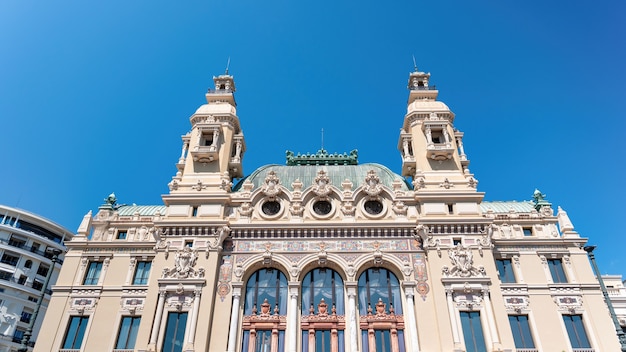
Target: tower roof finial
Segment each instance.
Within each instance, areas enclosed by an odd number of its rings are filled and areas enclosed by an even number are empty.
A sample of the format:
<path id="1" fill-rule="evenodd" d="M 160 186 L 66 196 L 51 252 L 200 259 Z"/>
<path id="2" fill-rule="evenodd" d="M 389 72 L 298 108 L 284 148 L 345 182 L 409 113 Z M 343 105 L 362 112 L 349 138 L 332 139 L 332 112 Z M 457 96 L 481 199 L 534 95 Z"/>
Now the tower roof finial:
<path id="1" fill-rule="evenodd" d="M 230 57 L 229 55 L 227 62 L 227 65 L 225 70 L 225 74 L 228 75 L 229 73 Z"/>
<path id="2" fill-rule="evenodd" d="M 412 55 L 414 66 L 414 72 L 418 72 L 418 68 L 416 64 L 416 60 L 414 55 Z"/>

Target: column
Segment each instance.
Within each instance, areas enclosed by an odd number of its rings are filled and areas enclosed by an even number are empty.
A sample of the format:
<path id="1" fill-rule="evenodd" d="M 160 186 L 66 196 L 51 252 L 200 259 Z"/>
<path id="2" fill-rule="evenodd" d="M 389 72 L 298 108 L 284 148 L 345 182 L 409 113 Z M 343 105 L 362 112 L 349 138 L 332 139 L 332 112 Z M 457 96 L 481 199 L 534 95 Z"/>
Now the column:
<path id="1" fill-rule="evenodd" d="M 297 342 L 298 320 L 297 318 L 298 314 L 297 310 L 298 304 L 298 292 L 300 284 L 299 282 L 289 282 L 288 286 L 289 292 L 289 299 L 287 315 L 287 319 L 288 345 L 287 352 L 296 352 L 297 348 Z"/>
<path id="2" fill-rule="evenodd" d="M 410 340 L 411 350 L 417 352 L 419 351 L 419 347 L 418 336 L 416 326 L 415 314 L 414 309 L 414 282 L 404 282 L 405 298 L 405 305 L 404 312 L 405 312 L 408 334 Z"/>
<path id="3" fill-rule="evenodd" d="M 463 139 L 459 137 L 458 139 L 457 137 L 457 142 L 458 148 L 459 146 L 461 160 L 465 160 L 466 158 L 466 157 L 462 140 Z"/>
<path id="4" fill-rule="evenodd" d="M 451 323 L 453 339 L 455 349 L 460 348 L 462 345 L 460 339 L 458 328 L 459 324 L 457 320 L 456 310 L 454 306 L 453 299 L 453 289 L 446 289 L 446 296 L 449 313 L 449 318 Z"/>
<path id="5" fill-rule="evenodd" d="M 239 309 L 240 304 L 241 286 L 234 287 L 236 286 L 233 283 L 233 292 L 232 294 L 233 298 L 231 310 L 230 328 L 228 337 L 227 352 L 234 352 L 236 347 L 236 343 L 238 327 Z"/>
<path id="6" fill-rule="evenodd" d="M 195 338 L 195 333 L 199 311 L 201 291 L 202 289 L 198 288 L 194 290 L 194 298 L 193 309 L 190 321 L 190 326 L 186 333 L 188 335 L 185 341 L 191 346 L 193 346 Z"/>
<path id="7" fill-rule="evenodd" d="M 500 343 L 497 330 L 495 324 L 495 318 L 493 315 L 492 307 L 490 302 L 489 291 L 485 289 L 482 291 L 484 304 L 485 306 L 485 310 L 489 331 L 491 338 L 494 350 L 498 350 L 500 346 Z"/>
<path id="8" fill-rule="evenodd" d="M 164 308 L 164 304 L 165 300 L 166 292 L 165 290 L 159 290 L 159 297 L 157 305 L 157 310 L 151 333 L 150 340 L 149 344 L 155 346 L 157 342 L 157 339 Z"/>
<path id="9" fill-rule="evenodd" d="M 357 317 L 356 302 L 356 298 L 357 286 L 356 282 L 350 284 L 350 288 L 347 283 L 346 285 L 348 298 L 348 303 L 347 308 L 349 323 L 349 330 L 350 352 L 358 352 L 357 327 L 358 321 Z"/>

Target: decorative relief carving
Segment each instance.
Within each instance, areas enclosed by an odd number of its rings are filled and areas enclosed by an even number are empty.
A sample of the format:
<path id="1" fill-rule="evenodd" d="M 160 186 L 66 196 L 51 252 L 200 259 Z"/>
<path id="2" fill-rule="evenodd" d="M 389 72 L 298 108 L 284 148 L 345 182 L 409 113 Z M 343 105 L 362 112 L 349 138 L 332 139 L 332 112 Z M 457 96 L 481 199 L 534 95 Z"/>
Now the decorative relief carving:
<path id="1" fill-rule="evenodd" d="M 304 211 L 304 207 L 302 206 L 302 202 L 298 201 L 295 201 L 291 203 L 290 211 L 292 215 L 297 217 L 301 217 Z"/>
<path id="2" fill-rule="evenodd" d="M 251 214 L 253 210 L 253 207 L 252 207 L 250 202 L 244 202 L 238 209 L 239 214 L 244 217 L 249 217 Z"/>
<path id="3" fill-rule="evenodd" d="M 582 297 L 578 296 L 563 296 L 561 297 L 554 297 L 553 299 L 557 306 L 560 311 L 574 313 L 582 309 Z"/>
<path id="4" fill-rule="evenodd" d="M 220 178 L 221 183 L 220 185 L 220 189 L 227 191 L 225 192 L 229 192 L 233 189 L 232 188 L 233 183 L 232 183 L 230 175 L 228 171 L 224 171 Z"/>
<path id="5" fill-rule="evenodd" d="M 353 192 L 352 191 L 353 184 L 349 179 L 345 179 L 341 184 L 343 192 L 343 196 L 344 198 L 348 198 L 352 197 Z"/>
<path id="6" fill-rule="evenodd" d="M 230 291 L 230 286 L 229 284 L 231 280 L 232 264 L 232 258 L 229 254 L 223 257 L 221 266 L 220 267 L 219 279 L 217 288 L 217 292 L 220 297 L 220 300 L 223 302 L 226 296 Z"/>
<path id="7" fill-rule="evenodd" d="M 330 183 L 331 183 L 330 179 L 327 175 L 326 171 L 322 170 L 319 170 L 315 179 L 314 180 L 313 188 L 313 192 L 323 200 L 329 195 L 330 191 Z"/>
<path id="8" fill-rule="evenodd" d="M 505 307 L 508 311 L 513 311 L 519 314 L 521 313 L 529 310 L 529 301 L 527 297 L 504 297 Z"/>
<path id="9" fill-rule="evenodd" d="M 280 194 L 281 190 L 279 186 L 280 182 L 279 178 L 277 177 L 275 172 L 271 169 L 266 175 L 262 189 L 263 194 L 271 201 L 275 200 L 276 196 Z"/>
<path id="10" fill-rule="evenodd" d="M 392 209 L 396 215 L 399 215 L 406 216 L 408 208 L 402 201 L 396 201 L 398 200 L 394 201 L 392 205 Z"/>
<path id="11" fill-rule="evenodd" d="M 291 185 L 293 190 L 292 192 L 292 196 L 295 198 L 299 198 L 302 196 L 302 192 L 303 184 L 299 179 L 296 179 Z"/>
<path id="12" fill-rule="evenodd" d="M 356 209 L 352 201 L 343 201 L 341 206 L 340 209 L 344 215 L 350 217 L 354 216 Z"/>
<path id="13" fill-rule="evenodd" d="M 194 269 L 198 257 L 197 250 L 193 250 L 187 246 L 182 249 L 177 251 L 175 258 L 175 266 L 171 269 L 167 267 L 163 269 L 163 278 L 200 278 L 204 277 L 204 268 Z"/>
<path id="14" fill-rule="evenodd" d="M 179 290 L 177 290 L 175 294 L 168 296 L 166 302 L 166 307 L 171 309 L 175 309 L 180 312 L 183 308 L 187 308 L 191 307 L 193 302 L 195 298 L 192 293 L 184 293 L 184 291 L 181 284 L 179 284 Z"/>
<path id="15" fill-rule="evenodd" d="M 215 236 L 215 237 L 211 243 L 209 244 L 210 248 L 215 249 L 222 249 L 221 246 L 224 240 L 230 235 L 231 231 L 230 227 L 227 225 L 225 225 L 213 230 L 212 235 Z"/>
<path id="16" fill-rule="evenodd" d="M 380 179 L 374 170 L 369 170 L 365 178 L 365 183 L 363 189 L 366 194 L 372 199 L 374 199 L 378 197 L 382 190 L 380 183 Z"/>
<path id="17" fill-rule="evenodd" d="M 71 310 L 76 310 L 79 314 L 83 315 L 85 311 L 93 311 L 97 302 L 97 298 L 74 298 L 71 302 Z"/>
<path id="18" fill-rule="evenodd" d="M 471 310 L 478 309 L 482 308 L 483 304 L 483 298 L 481 294 L 476 294 L 476 292 L 472 292 L 468 287 L 464 292 L 455 292 L 454 297 L 454 301 L 458 309 L 465 310 Z M 466 283 L 466 287 L 470 285 Z"/>
<path id="19" fill-rule="evenodd" d="M 413 185 L 415 190 L 417 190 L 425 188 L 426 186 L 424 177 L 420 176 L 413 180 Z"/>
<path id="20" fill-rule="evenodd" d="M 134 315 L 135 314 L 139 311 L 139 312 L 143 311 L 145 299 L 141 298 L 122 298 L 120 302 L 122 310 L 128 311 L 129 313 Z"/>
<path id="21" fill-rule="evenodd" d="M 452 249 L 448 250 L 448 254 L 452 264 L 452 268 L 443 273 L 449 276 L 464 277 L 469 277 L 478 275 L 480 273 L 484 273 L 484 267 L 483 270 L 478 269 L 473 266 L 473 255 L 471 249 L 463 247 L 460 243 Z"/>
<path id="22" fill-rule="evenodd" d="M 451 183 L 448 179 L 449 178 L 445 178 L 443 183 L 440 184 L 439 187 L 447 189 L 454 187 L 454 184 Z"/>
<path id="23" fill-rule="evenodd" d="M 198 180 L 196 184 L 191 187 L 193 189 L 198 190 L 196 191 L 201 191 L 207 188 L 208 186 L 204 184 L 203 183 L 201 180 Z"/>

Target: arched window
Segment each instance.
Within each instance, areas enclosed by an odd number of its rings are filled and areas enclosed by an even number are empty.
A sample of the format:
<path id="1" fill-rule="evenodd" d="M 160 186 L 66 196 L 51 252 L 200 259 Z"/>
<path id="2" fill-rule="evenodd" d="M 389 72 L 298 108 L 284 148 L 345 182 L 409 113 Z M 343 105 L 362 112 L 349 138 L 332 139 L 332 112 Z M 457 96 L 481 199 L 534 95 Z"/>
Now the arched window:
<path id="1" fill-rule="evenodd" d="M 248 280 L 246 287 L 243 323 L 243 343 L 242 352 L 284 351 L 284 344 L 286 321 L 286 309 L 288 294 L 288 289 L 286 276 L 281 271 L 271 268 L 257 270 Z"/>
<path id="2" fill-rule="evenodd" d="M 345 344 L 344 335 L 345 324 L 344 313 L 344 287 L 342 278 L 336 271 L 324 268 L 319 268 L 311 271 L 305 276 L 302 282 L 302 317 L 301 321 L 302 335 L 302 352 L 329 352 L 334 351 L 343 352 Z"/>
<path id="3" fill-rule="evenodd" d="M 400 285 L 396 276 L 389 270 L 382 268 L 370 268 L 361 274 L 358 281 L 359 299 L 360 325 L 362 337 L 362 352 L 404 352 L 405 348 L 403 331 L 404 325 L 402 311 Z"/>

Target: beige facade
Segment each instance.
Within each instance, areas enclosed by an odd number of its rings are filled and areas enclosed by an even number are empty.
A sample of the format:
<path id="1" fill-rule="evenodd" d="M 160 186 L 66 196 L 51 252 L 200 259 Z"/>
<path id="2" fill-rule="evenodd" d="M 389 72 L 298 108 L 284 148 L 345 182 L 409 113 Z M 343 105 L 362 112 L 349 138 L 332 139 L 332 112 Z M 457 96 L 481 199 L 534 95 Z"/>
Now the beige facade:
<path id="1" fill-rule="evenodd" d="M 588 241 L 577 233 L 564 210 L 555 210 L 538 190 L 531 201 L 486 202 L 477 188 L 478 182 L 468 168 L 469 161 L 462 142 L 463 134 L 454 127 L 454 113 L 437 99 L 438 91 L 429 86 L 430 74 L 416 71 L 409 75 L 409 100 L 398 144 L 402 165 L 402 176 L 379 164 L 358 164 L 358 153 L 330 154 L 323 149 L 314 154 L 287 153 L 287 165 L 265 165 L 233 184 L 233 179 L 245 176 L 242 167 L 246 146 L 234 99 L 235 84 L 231 75 L 214 77 L 215 87 L 206 94 L 207 102 L 190 117 L 191 131 L 182 137 L 182 152 L 163 205 L 119 205 L 112 194 L 94 216 L 87 214 L 71 242 L 44 324 L 49 327 L 39 337 L 34 351 L 309 351 L 616 351 L 620 347 L 600 289 L 582 246 Z"/>

